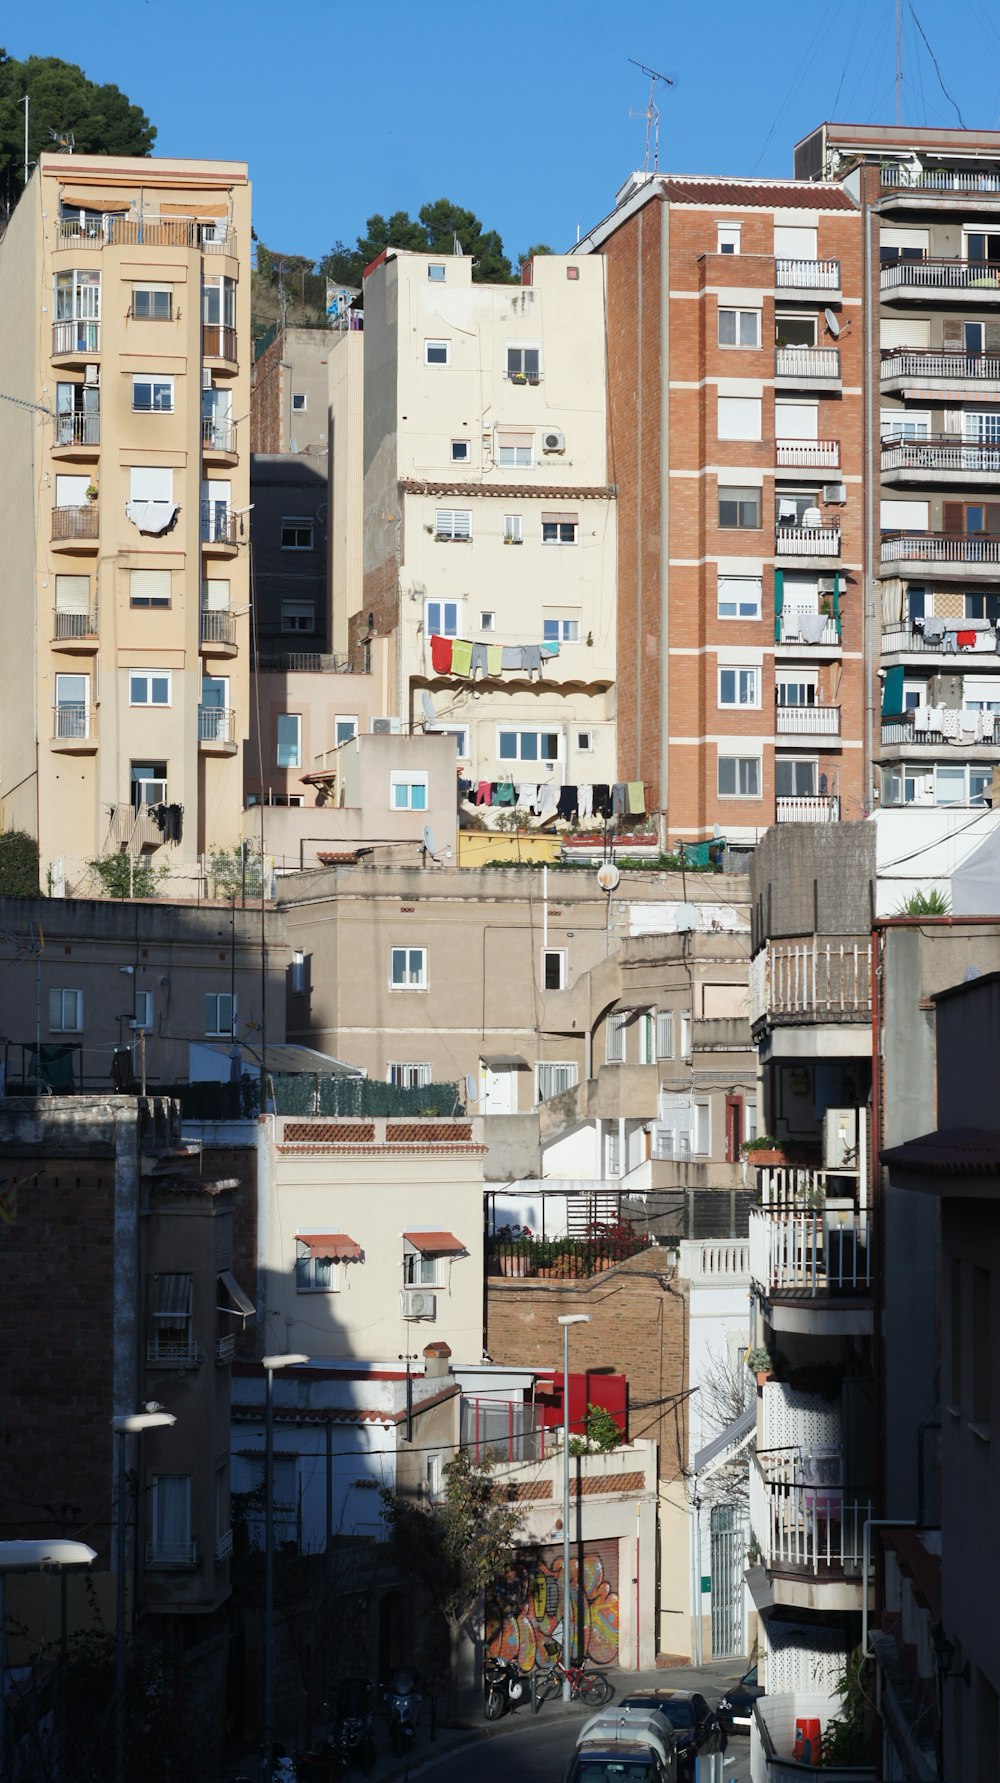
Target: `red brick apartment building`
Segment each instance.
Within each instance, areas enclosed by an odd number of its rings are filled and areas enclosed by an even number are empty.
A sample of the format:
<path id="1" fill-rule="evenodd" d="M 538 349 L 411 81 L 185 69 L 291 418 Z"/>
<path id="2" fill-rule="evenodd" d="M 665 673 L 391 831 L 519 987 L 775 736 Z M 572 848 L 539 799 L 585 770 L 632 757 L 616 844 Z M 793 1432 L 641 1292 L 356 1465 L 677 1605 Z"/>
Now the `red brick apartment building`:
<path id="1" fill-rule="evenodd" d="M 644 780 L 670 840 L 724 836 L 749 845 L 774 821 L 860 816 L 868 798 L 863 766 L 863 368 L 861 211 L 840 184 L 638 175 L 623 186 L 615 209 L 579 246 L 608 259 L 609 472 L 619 491 L 617 768 L 621 778 Z"/>

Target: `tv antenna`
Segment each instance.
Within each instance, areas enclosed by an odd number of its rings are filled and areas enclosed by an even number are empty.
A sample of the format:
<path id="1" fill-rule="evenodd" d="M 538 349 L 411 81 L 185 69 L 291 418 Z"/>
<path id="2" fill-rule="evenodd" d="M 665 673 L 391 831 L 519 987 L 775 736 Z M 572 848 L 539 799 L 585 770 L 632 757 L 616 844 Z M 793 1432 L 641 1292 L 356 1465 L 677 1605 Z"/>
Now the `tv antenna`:
<path id="1" fill-rule="evenodd" d="M 75 133 L 70 130 L 62 131 L 49 126 L 48 135 L 57 146 L 57 152 L 72 155 L 75 149 Z"/>
<path id="2" fill-rule="evenodd" d="M 649 95 L 647 107 L 643 112 L 630 110 L 628 114 L 631 118 L 646 117 L 645 171 L 650 171 L 650 144 L 652 135 L 653 147 L 653 172 L 658 171 L 659 144 L 659 127 L 660 113 L 655 101 L 655 92 L 657 81 L 668 87 L 673 87 L 677 84 L 674 78 L 639 62 L 633 58 L 627 58 L 630 64 L 637 67 L 650 81 Z"/>

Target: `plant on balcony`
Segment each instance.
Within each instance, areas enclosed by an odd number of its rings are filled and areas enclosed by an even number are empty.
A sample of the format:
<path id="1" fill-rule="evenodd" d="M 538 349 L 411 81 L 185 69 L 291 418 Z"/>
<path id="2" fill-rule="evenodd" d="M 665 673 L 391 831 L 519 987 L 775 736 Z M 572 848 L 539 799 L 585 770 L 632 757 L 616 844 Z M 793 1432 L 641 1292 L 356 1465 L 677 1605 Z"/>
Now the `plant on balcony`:
<path id="1" fill-rule="evenodd" d="M 88 502 L 93 503 L 97 501 L 99 494 L 98 486 L 94 483 L 90 483 L 85 492 L 85 497 Z"/>
<path id="2" fill-rule="evenodd" d="M 842 1703 L 841 1713 L 829 1718 L 822 1732 L 821 1763 L 822 1767 L 873 1765 L 876 1761 L 877 1750 L 874 1699 L 873 1655 L 864 1655 L 859 1648 L 847 1656 L 844 1669 L 833 1686 Z"/>
<path id="3" fill-rule="evenodd" d="M 917 916 L 941 916 L 948 915 L 950 911 L 950 901 L 948 893 L 932 888 L 929 892 L 921 890 L 912 894 L 900 904 L 895 914 Z"/>
<path id="4" fill-rule="evenodd" d="M 605 1408 L 588 1402 L 584 1434 L 580 1436 L 571 1436 L 569 1440 L 569 1454 L 576 1455 L 591 1453 L 608 1453 L 621 1446 L 624 1440 L 622 1432 L 612 1413 Z"/>
<path id="5" fill-rule="evenodd" d="M 758 1346 L 748 1349 L 745 1359 L 748 1370 L 756 1375 L 758 1385 L 773 1377 L 774 1371 L 774 1361 L 769 1351 L 762 1346 Z"/>
<path id="6" fill-rule="evenodd" d="M 754 1166 L 785 1162 L 785 1155 L 781 1142 L 773 1136 L 760 1135 L 752 1139 L 745 1140 L 741 1146 L 741 1152 Z"/>
<path id="7" fill-rule="evenodd" d="M 99 894 L 109 898 L 124 900 L 155 897 L 161 884 L 170 871 L 166 866 L 158 867 L 147 861 L 123 852 L 116 852 L 88 861 L 87 866 L 100 887 Z"/>

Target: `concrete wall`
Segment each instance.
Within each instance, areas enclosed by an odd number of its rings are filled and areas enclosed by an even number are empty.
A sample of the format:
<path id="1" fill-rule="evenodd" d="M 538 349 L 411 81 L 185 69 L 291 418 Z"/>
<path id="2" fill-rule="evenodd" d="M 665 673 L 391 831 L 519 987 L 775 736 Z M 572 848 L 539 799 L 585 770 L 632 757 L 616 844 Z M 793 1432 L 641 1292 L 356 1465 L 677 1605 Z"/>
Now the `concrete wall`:
<path id="1" fill-rule="evenodd" d="M 813 935 L 867 935 L 873 923 L 876 837 L 875 824 L 860 822 L 829 825 L 805 824 L 774 825 L 763 837 L 752 858 L 750 878 L 755 950 L 767 939 Z"/>
<path id="2" fill-rule="evenodd" d="M 266 661 L 282 653 L 329 652 L 327 569 L 328 551 L 328 495 L 326 455 L 301 451 L 297 454 L 255 454 L 251 461 L 255 584 L 257 604 L 257 634 L 261 657 Z M 313 544 L 308 550 L 282 546 L 282 522 L 287 517 L 311 522 Z M 313 620 L 311 628 L 299 629 L 302 620 L 283 607 L 283 602 L 312 602 Z"/>

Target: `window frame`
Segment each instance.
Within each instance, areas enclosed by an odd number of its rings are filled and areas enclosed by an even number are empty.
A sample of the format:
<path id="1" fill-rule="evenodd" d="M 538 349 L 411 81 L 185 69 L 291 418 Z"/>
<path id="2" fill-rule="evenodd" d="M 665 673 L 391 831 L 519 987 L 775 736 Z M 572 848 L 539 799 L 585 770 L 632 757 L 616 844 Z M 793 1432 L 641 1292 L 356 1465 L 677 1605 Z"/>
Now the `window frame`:
<path id="1" fill-rule="evenodd" d="M 465 464 L 471 464 L 471 441 L 467 439 L 460 439 L 452 438 L 450 444 L 450 458 L 452 463 Z"/>
<path id="2" fill-rule="evenodd" d="M 470 542 L 472 538 L 472 509 L 435 508 L 435 513 L 433 534 L 436 541 L 447 542 Z"/>
<path id="3" fill-rule="evenodd" d="M 763 524 L 763 486 L 717 484 L 717 531 L 761 531 Z M 744 509 L 749 508 L 752 496 L 757 518 L 751 524 L 740 517 Z M 735 508 L 737 517 L 733 521 L 723 520 L 723 505 Z"/>
<path id="4" fill-rule="evenodd" d="M 775 754 L 775 798 L 788 798 L 795 799 L 817 797 L 820 777 L 819 756 L 793 755 Z M 779 770 L 790 769 L 796 771 L 807 768 L 812 769 L 812 787 L 810 791 L 804 792 L 799 790 L 783 791 L 779 786 Z"/>
<path id="5" fill-rule="evenodd" d="M 445 1285 L 442 1276 L 442 1258 L 437 1256 L 427 1256 L 415 1247 L 404 1249 L 403 1258 L 403 1288 L 432 1289 L 440 1289 Z"/>
<path id="6" fill-rule="evenodd" d="M 169 709 L 172 705 L 172 670 L 165 669 L 129 668 L 128 672 L 129 682 L 129 698 L 128 702 L 130 709 Z M 154 682 L 161 682 L 165 684 L 166 695 L 165 699 L 156 699 L 151 696 Z M 146 681 L 148 698 L 135 698 L 136 682 Z"/>
<path id="7" fill-rule="evenodd" d="M 315 550 L 315 520 L 308 516 L 282 515 L 279 537 L 281 551 L 308 552 Z M 298 538 L 288 538 L 286 534 L 299 534 L 308 535 L 306 542 L 300 542 Z"/>
<path id="8" fill-rule="evenodd" d="M 166 414 L 175 412 L 175 377 L 171 374 L 147 373 L 131 373 L 131 409 L 134 414 Z M 137 403 L 137 388 L 148 386 L 150 397 L 149 403 Z M 156 401 L 156 392 L 158 388 L 169 393 L 169 402 Z"/>
<path id="9" fill-rule="evenodd" d="M 548 609 L 543 608 L 543 642 L 568 643 L 579 642 L 582 619 L 581 611 L 577 609 L 570 610 Z M 549 627 L 556 627 L 555 637 L 549 635 Z"/>
<path id="10" fill-rule="evenodd" d="M 302 713 L 283 713 L 275 714 L 275 767 L 285 771 L 302 767 Z M 293 722 L 295 727 L 295 744 L 282 743 L 282 722 Z M 294 751 L 294 759 L 290 756 L 290 751 Z M 287 759 L 282 759 L 284 753 Z"/>
<path id="11" fill-rule="evenodd" d="M 547 991 L 560 991 L 567 988 L 567 949 L 544 947 L 541 956 L 541 968 L 542 988 Z M 549 967 L 554 964 L 555 970 L 553 975 L 558 982 L 549 983 Z"/>
<path id="12" fill-rule="evenodd" d="M 576 1061 L 558 1060 L 541 1060 L 536 1063 L 535 1074 L 536 1102 L 547 1100 L 577 1086 L 579 1081 L 579 1069 Z M 566 1072 L 572 1079 L 560 1088 L 552 1088 L 544 1098 L 541 1093 L 542 1081 L 542 1072 Z"/>
<path id="13" fill-rule="evenodd" d="M 386 1069 L 386 1083 L 395 1087 L 412 1088 L 426 1087 L 433 1082 L 432 1065 L 426 1061 L 388 1061 Z"/>
<path id="14" fill-rule="evenodd" d="M 716 617 L 723 622 L 753 622 L 761 619 L 763 602 L 763 577 L 759 575 L 734 575 L 721 571 L 717 576 L 717 608 Z M 723 585 L 755 588 L 756 596 L 752 611 L 742 611 L 744 606 L 749 607 L 752 603 L 743 599 L 739 594 L 731 601 L 723 601 Z M 725 606 L 732 606 L 736 611 L 728 612 L 723 610 Z"/>
<path id="15" fill-rule="evenodd" d="M 523 543 L 523 516 L 519 514 L 505 514 L 503 518 L 503 540 L 508 543 L 519 544 Z"/>
<path id="16" fill-rule="evenodd" d="M 388 989 L 393 992 L 426 991 L 429 987 L 429 952 L 427 946 L 413 946 L 407 944 L 399 946 L 390 946 Z M 403 955 L 403 971 L 407 976 L 397 979 L 395 975 L 396 967 L 396 958 Z M 420 956 L 420 963 L 417 969 L 418 975 L 415 979 L 409 975 L 414 971 L 413 960 L 414 956 Z"/>
<path id="17" fill-rule="evenodd" d="M 359 715 L 339 714 L 334 713 L 334 747 L 341 747 L 345 743 L 353 740 L 359 733 Z M 341 728 L 349 725 L 353 727 L 348 736 L 343 737 L 339 735 Z"/>
<path id="18" fill-rule="evenodd" d="M 49 989 L 49 1014 L 48 1031 L 54 1033 L 82 1033 L 84 1024 L 84 1006 L 82 989 L 66 988 Z M 67 998 L 75 999 L 72 1008 L 72 1016 L 67 1020 Z M 58 1011 L 58 1021 L 53 1021 L 53 1015 L 56 1008 L 55 998 L 59 998 Z"/>
<path id="19" fill-rule="evenodd" d="M 722 254 L 739 256 L 741 252 L 741 238 L 742 224 L 718 221 L 716 225 L 716 254 Z M 733 243 L 727 244 L 724 239 L 727 235 L 734 237 Z"/>
<path id="20" fill-rule="evenodd" d="M 426 771 L 408 770 L 391 770 L 389 778 L 389 810 L 393 812 L 403 812 L 414 811 L 427 812 L 429 808 L 429 776 Z M 412 796 L 414 792 L 423 792 L 423 802 L 413 802 Z M 408 796 L 401 803 L 395 796 L 399 793 L 404 793 Z"/>
<path id="21" fill-rule="evenodd" d="M 532 435 L 529 441 L 515 446 L 498 444 L 496 448 L 496 463 L 499 468 L 531 468 L 535 465 L 534 448 L 534 436 Z"/>
<path id="22" fill-rule="evenodd" d="M 426 639 L 434 635 L 453 639 L 462 637 L 463 613 L 464 604 L 461 598 L 453 600 L 449 598 L 435 597 L 424 599 L 424 635 Z M 446 611 L 448 607 L 454 607 L 454 630 L 440 628 L 447 625 L 447 616 Z M 438 624 L 433 624 L 432 615 L 434 609 L 438 610 Z"/>
<path id="23" fill-rule="evenodd" d="M 173 320 L 173 284 L 155 284 L 133 280 L 130 313 L 132 319 L 160 322 Z M 157 315 L 152 306 L 146 314 L 140 314 L 136 307 L 136 299 L 141 294 L 151 297 L 157 294 L 167 297 L 167 313 Z"/>
<path id="24" fill-rule="evenodd" d="M 306 391 L 293 391 L 291 394 L 291 413 L 308 413 L 308 396 Z"/>
<path id="25" fill-rule="evenodd" d="M 443 339 L 436 337 L 424 337 L 424 365 L 429 366 L 449 366 L 451 362 L 451 344 L 450 339 Z"/>
<path id="26" fill-rule="evenodd" d="M 657 1062 L 664 1060 L 673 1060 L 675 1053 L 674 1020 L 674 1010 L 656 1010 L 656 1048 Z"/>
<path id="27" fill-rule="evenodd" d="M 134 1003 L 133 1020 L 135 1031 L 146 1033 L 153 1033 L 154 1017 L 153 991 L 139 988 L 134 991 Z M 143 1013 L 140 1018 L 140 998 L 143 1005 Z"/>
<path id="28" fill-rule="evenodd" d="M 543 520 L 540 524 L 541 543 L 545 546 L 565 547 L 570 548 L 576 546 L 579 541 L 579 521 L 569 522 L 547 522 Z"/>
<path id="29" fill-rule="evenodd" d="M 506 363 L 505 376 L 508 380 L 524 378 L 528 381 L 539 381 L 542 375 L 542 348 L 541 341 L 505 342 L 505 359 Z M 526 355 L 535 355 L 535 363 L 533 369 L 525 363 Z"/>
<path id="30" fill-rule="evenodd" d="M 172 571 L 151 566 L 145 566 L 141 568 L 130 568 L 129 573 L 129 609 L 142 610 L 169 610 L 172 605 Z M 165 598 L 151 595 L 142 595 L 136 596 L 133 592 L 133 579 L 137 576 L 144 577 L 151 575 L 165 578 L 169 592 Z"/>
<path id="31" fill-rule="evenodd" d="M 741 754 L 720 751 L 717 757 L 717 797 L 726 799 L 759 800 L 763 795 L 763 760 L 761 754 Z M 753 764 L 757 785 L 757 792 L 740 790 L 741 769 Z M 721 784 L 723 763 L 734 763 L 734 791 L 725 791 Z"/>
<path id="32" fill-rule="evenodd" d="M 561 730 L 550 730 L 539 727 L 509 723 L 498 723 L 496 729 L 496 760 L 501 761 L 510 761 L 551 764 L 560 763 L 564 758 L 564 738 Z M 538 752 L 534 755 L 524 755 L 521 751 L 522 738 L 533 736 L 539 744 L 542 739 L 555 740 L 557 747 L 556 754 Z M 502 749 L 502 740 L 506 737 L 513 737 L 518 744 L 513 754 Z"/>
<path id="33" fill-rule="evenodd" d="M 238 1018 L 238 996 L 229 991 L 205 992 L 205 1030 L 206 1038 L 235 1038 Z M 230 1023 L 228 1027 L 221 1023 L 221 1010 L 224 1004 L 229 1004 Z M 210 1007 L 213 1003 L 215 1007 L 215 1026 L 210 1026 Z"/>
<path id="34" fill-rule="evenodd" d="M 308 1252 L 305 1256 L 295 1255 L 295 1290 L 297 1294 L 338 1293 L 341 1289 L 340 1271 L 343 1266 L 338 1259 L 317 1257 Z M 320 1271 L 328 1272 L 325 1280 L 317 1279 Z"/>
<path id="35" fill-rule="evenodd" d="M 760 309 L 740 307 L 724 304 L 717 307 L 717 344 L 723 351 L 759 350 L 761 346 L 762 332 L 762 313 Z M 752 341 L 745 341 L 739 338 L 742 328 L 743 318 L 754 317 L 756 338 Z M 734 316 L 734 334 L 737 338 L 730 342 L 722 339 L 722 316 Z"/>
<path id="36" fill-rule="evenodd" d="M 719 441 L 742 443 L 761 443 L 763 436 L 763 400 L 761 396 L 734 396 L 717 393 L 716 406 L 716 430 Z M 738 412 L 743 419 L 739 424 L 736 420 L 736 411 L 731 408 L 726 410 L 727 419 L 725 424 L 729 431 L 723 431 L 724 405 L 742 405 Z M 755 426 L 755 431 L 745 432 L 747 424 Z M 747 405 L 753 405 L 755 416 L 749 412 Z"/>
<path id="37" fill-rule="evenodd" d="M 741 664 L 731 664 L 717 662 L 717 703 L 720 710 L 761 710 L 762 670 L 761 665 Z M 724 698 L 724 677 L 733 676 L 733 698 Z M 745 696 L 743 690 L 745 684 L 747 688 L 749 697 Z"/>
<path id="38" fill-rule="evenodd" d="M 605 1021 L 605 1064 L 626 1064 L 628 1051 L 627 1039 L 628 1011 L 610 1011 Z"/>
<path id="39" fill-rule="evenodd" d="M 281 600 L 280 627 L 282 635 L 311 634 L 316 633 L 316 604 L 314 600 L 308 600 L 288 597 Z M 304 624 L 293 624 L 288 621 L 294 617 L 305 617 L 305 615 L 294 615 L 288 610 L 293 608 L 308 609 L 308 622 Z"/>

